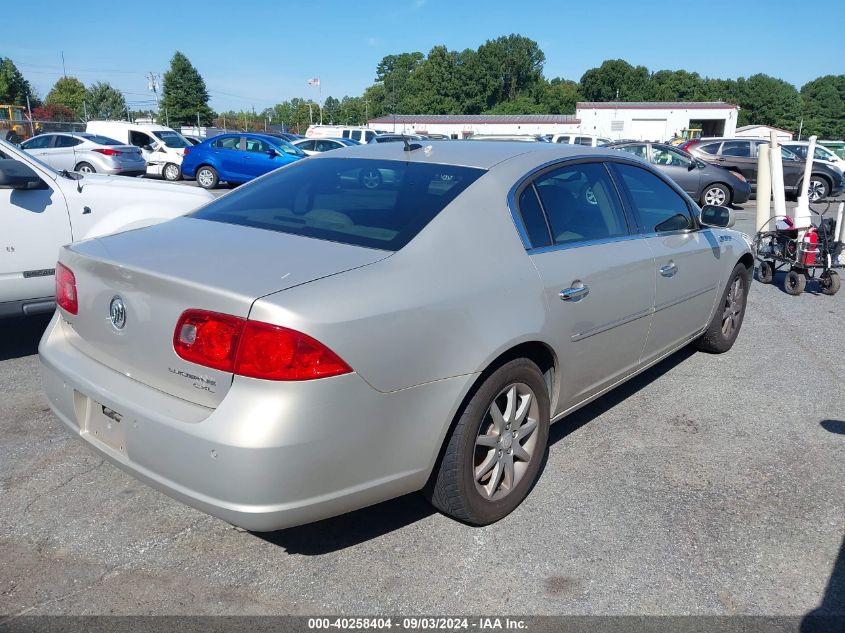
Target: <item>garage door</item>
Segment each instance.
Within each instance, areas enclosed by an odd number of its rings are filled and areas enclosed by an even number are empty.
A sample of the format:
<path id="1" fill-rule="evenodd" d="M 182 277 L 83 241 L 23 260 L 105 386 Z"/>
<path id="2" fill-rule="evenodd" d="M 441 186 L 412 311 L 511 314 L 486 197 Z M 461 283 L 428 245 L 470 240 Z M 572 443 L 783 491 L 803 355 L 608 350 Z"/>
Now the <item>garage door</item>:
<path id="1" fill-rule="evenodd" d="M 662 141 L 667 139 L 667 119 L 632 119 L 632 138 L 639 140 L 658 141 Z"/>

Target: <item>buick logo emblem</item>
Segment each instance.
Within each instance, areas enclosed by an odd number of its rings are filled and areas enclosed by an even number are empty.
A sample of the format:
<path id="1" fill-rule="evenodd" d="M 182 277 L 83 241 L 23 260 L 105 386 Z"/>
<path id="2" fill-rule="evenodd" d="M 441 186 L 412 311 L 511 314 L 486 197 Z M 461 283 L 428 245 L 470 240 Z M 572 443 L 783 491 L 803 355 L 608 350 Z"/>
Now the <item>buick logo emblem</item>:
<path id="1" fill-rule="evenodd" d="M 120 296 L 114 296 L 111 301 L 109 310 L 111 323 L 116 330 L 121 330 L 125 326 L 126 320 L 126 312 L 124 302 Z"/>

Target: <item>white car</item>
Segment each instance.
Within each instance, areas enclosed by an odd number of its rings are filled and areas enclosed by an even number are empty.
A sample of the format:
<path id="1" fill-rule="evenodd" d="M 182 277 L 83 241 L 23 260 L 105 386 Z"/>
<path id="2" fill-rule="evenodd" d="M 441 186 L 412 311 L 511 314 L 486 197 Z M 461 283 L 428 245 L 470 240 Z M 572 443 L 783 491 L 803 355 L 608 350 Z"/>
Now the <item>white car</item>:
<path id="1" fill-rule="evenodd" d="M 4 141 L 0 141 L 0 317 L 50 312 L 54 309 L 54 269 L 60 247 L 68 243 L 158 223 L 186 213 L 213 199 L 211 194 L 202 189 L 172 184 L 96 174 L 60 173 L 34 157 Z"/>
<path id="2" fill-rule="evenodd" d="M 177 181 L 182 178 L 181 167 L 184 154 L 193 146 L 190 141 L 171 128 L 156 124 L 137 123 L 122 121 L 89 121 L 86 125 L 86 132 L 115 139 L 123 143 L 140 148 L 142 155 L 147 162 L 147 174 L 162 177 L 170 181 Z"/>
<path id="3" fill-rule="evenodd" d="M 557 143 L 579 145 L 590 147 L 600 147 L 612 143 L 609 138 L 587 134 L 577 133 L 564 133 L 560 134 L 556 134 L 551 137 L 551 143 Z"/>
<path id="4" fill-rule="evenodd" d="M 359 144 L 358 142 L 347 139 L 339 138 L 305 138 L 291 142 L 308 156 L 313 155 L 328 151 L 339 149 Z"/>
<path id="5" fill-rule="evenodd" d="M 840 157 L 828 148 L 822 145 L 816 144 L 813 159 L 818 160 L 825 161 L 835 166 L 845 173 L 845 159 Z M 795 154 L 806 160 L 808 151 L 809 141 L 785 141 L 780 144 Z"/>

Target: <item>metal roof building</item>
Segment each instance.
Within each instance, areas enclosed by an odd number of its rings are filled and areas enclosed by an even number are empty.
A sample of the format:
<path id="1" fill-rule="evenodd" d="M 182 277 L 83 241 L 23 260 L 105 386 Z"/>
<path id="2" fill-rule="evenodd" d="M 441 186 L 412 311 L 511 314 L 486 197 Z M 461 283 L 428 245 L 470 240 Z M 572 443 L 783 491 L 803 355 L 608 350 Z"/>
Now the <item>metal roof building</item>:
<path id="1" fill-rule="evenodd" d="M 581 123 L 575 115 L 551 115 L 547 114 L 527 115 L 501 115 L 493 114 L 471 115 L 412 115 L 396 114 L 368 120 L 368 127 L 382 131 L 412 134 L 443 134 L 453 138 L 466 138 L 475 134 L 551 134 L 570 131 L 577 132 Z"/>
<path id="2" fill-rule="evenodd" d="M 700 129 L 702 137 L 719 136 L 734 137 L 739 106 L 723 102 L 581 102 L 576 105 L 576 116 L 581 122 L 581 132 L 604 136 L 617 140 L 626 139 L 660 141 L 668 140 L 688 129 Z"/>

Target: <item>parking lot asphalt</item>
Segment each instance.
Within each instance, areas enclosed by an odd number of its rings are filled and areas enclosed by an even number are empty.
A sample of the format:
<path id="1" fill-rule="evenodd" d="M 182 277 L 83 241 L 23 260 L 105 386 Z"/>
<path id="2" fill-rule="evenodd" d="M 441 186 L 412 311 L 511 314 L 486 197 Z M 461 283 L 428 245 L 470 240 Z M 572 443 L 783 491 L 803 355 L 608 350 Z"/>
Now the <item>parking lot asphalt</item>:
<path id="1" fill-rule="evenodd" d="M 742 332 L 732 352 L 718 356 L 684 350 L 552 427 L 550 456 L 538 484 L 523 505 L 501 522 L 485 528 L 470 528 L 437 514 L 416 494 L 323 522 L 268 534 L 245 533 L 156 492 L 104 461 L 69 433 L 49 410 L 38 375 L 37 342 L 48 320 L 40 318 L 3 322 L 0 335 L 0 545 L 0 614 L 420 614 L 739 614 L 802 615 L 816 609 L 845 614 L 845 292 L 829 298 L 813 289 L 798 297 L 754 281 Z M 753 203 L 737 210 L 739 230 L 753 233 Z"/>

